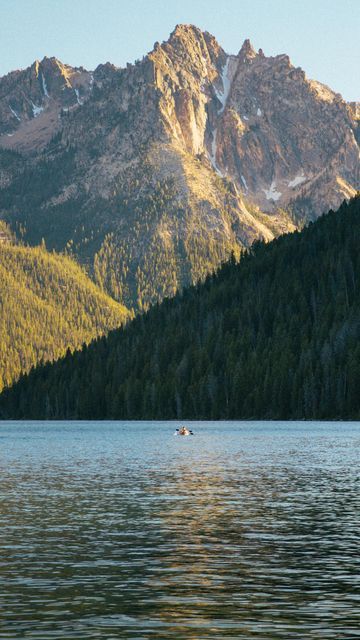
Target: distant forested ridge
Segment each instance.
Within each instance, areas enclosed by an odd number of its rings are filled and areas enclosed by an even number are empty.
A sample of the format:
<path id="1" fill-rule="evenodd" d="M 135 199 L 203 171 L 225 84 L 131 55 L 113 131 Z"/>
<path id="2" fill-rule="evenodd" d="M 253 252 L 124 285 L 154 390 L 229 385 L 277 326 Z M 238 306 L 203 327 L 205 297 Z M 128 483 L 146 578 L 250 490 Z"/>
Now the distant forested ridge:
<path id="1" fill-rule="evenodd" d="M 67 256 L 48 252 L 44 245 L 37 247 L 29 247 L 13 244 L 13 238 L 7 226 L 0 221 L 0 391 L 14 382 L 23 373 L 28 371 L 42 361 L 51 361 L 65 355 L 67 349 L 73 350 L 114 328 L 119 326 L 132 316 L 130 312 L 107 295 L 91 281 L 82 268 Z"/>
<path id="2" fill-rule="evenodd" d="M 203 283 L 187 289 L 135 319 L 127 326 L 97 340 L 77 353 L 67 355 L 60 361 L 37 368 L 0 396 L 1 416 L 10 418 L 149 419 L 228 419 L 242 418 L 275 419 L 360 419 L 360 200 L 358 196 L 335 212 L 330 212 L 302 231 L 283 236 L 268 244 L 256 243 L 237 263 L 233 258 Z"/>

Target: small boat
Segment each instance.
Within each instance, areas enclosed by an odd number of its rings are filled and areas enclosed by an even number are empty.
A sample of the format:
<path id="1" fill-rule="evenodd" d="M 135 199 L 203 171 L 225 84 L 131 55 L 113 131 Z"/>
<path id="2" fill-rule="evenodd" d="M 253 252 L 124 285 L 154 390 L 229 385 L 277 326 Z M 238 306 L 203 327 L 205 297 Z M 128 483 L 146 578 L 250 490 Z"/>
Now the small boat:
<path id="1" fill-rule="evenodd" d="M 185 436 L 194 435 L 192 431 L 187 428 L 187 427 L 184 426 L 177 429 L 176 430 L 174 435 Z"/>

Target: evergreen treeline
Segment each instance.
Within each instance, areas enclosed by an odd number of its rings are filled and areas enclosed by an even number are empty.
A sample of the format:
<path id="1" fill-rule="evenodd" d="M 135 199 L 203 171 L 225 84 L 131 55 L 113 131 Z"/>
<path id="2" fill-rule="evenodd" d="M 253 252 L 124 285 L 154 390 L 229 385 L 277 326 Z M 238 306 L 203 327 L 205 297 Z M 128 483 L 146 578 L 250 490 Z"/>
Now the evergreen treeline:
<path id="1" fill-rule="evenodd" d="M 257 243 L 237 264 L 234 258 L 203 283 L 185 290 L 140 316 L 124 328 L 114 331 L 73 355 L 69 353 L 57 363 L 44 365 L 33 371 L 0 396 L 0 408 L 2 417 L 21 418 L 139 419 L 144 418 L 210 418 L 319 419 L 325 418 L 360 419 L 360 196 L 299 232 L 281 237 L 269 244 Z"/>
<path id="2" fill-rule="evenodd" d="M 64 355 L 68 347 L 72 351 L 111 329 L 117 327 L 131 315 L 126 309 L 99 290 L 80 267 L 72 260 L 65 256 L 47 252 L 44 246 L 32 248 L 11 245 L 12 238 L 6 226 L 0 220 L 0 390 L 9 385 L 22 374 L 41 361 L 54 360 Z"/>

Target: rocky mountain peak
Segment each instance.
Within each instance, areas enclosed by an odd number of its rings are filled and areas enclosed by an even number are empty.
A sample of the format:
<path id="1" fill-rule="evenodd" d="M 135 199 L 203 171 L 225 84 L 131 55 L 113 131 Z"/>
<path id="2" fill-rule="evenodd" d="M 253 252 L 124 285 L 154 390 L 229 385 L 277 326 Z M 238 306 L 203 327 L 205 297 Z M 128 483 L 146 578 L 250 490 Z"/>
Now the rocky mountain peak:
<path id="1" fill-rule="evenodd" d="M 183 39 L 187 40 L 194 37 L 202 39 L 203 32 L 199 28 L 192 24 L 180 23 L 175 26 L 168 39 L 168 43 L 176 39 Z"/>
<path id="2" fill-rule="evenodd" d="M 203 31 L 194 25 L 190 24 L 178 24 L 170 35 L 167 41 L 163 42 L 163 46 L 167 43 L 175 48 L 178 46 L 185 47 L 189 46 L 194 47 L 198 42 L 201 48 L 203 45 L 203 41 L 205 41 L 209 49 L 214 48 L 215 50 L 219 48 L 219 44 L 217 42 L 215 37 L 207 31 Z"/>
<path id="3" fill-rule="evenodd" d="M 63 115 L 81 106 L 91 93 L 93 78 L 92 74 L 86 71 L 81 67 L 77 68 L 63 63 L 54 57 L 44 57 L 41 61 L 37 60 L 27 69 L 13 72 L 0 79 L 0 146 L 22 151 L 32 151 L 40 148 L 47 144 L 61 126 L 61 119 Z"/>
<path id="4" fill-rule="evenodd" d="M 196 281 L 221 260 L 260 237 L 268 240 L 303 223 L 354 194 L 360 183 L 358 104 L 349 105 L 323 84 L 308 80 L 302 70 L 293 66 L 285 54 L 269 57 L 245 40 L 238 55 L 228 55 L 212 35 L 191 25 L 178 25 L 166 42 L 158 43 L 143 59 L 120 69 L 106 62 L 92 73 L 65 65 L 55 58 L 46 58 L 0 79 L 0 147 L 22 151 L 25 171 L 35 172 L 45 157 L 52 188 L 46 188 L 32 211 L 31 177 L 15 185 L 12 193 L 26 193 L 22 202 L 15 205 L 20 224 L 37 226 L 32 237 L 52 237 L 54 246 L 61 249 L 71 241 L 78 256 L 93 257 L 95 277 L 117 297 L 132 304 L 138 284 L 146 288 L 146 304 L 174 292 L 180 282 Z M 17 170 L 0 165 L 0 185 L 9 185 Z M 163 265 L 172 260 L 173 270 L 158 271 L 158 254 L 163 256 Z"/>
<path id="5" fill-rule="evenodd" d="M 238 56 L 241 62 L 245 62 L 250 60 L 254 58 L 258 55 L 255 50 L 252 44 L 251 43 L 250 39 L 245 39 L 244 43 L 239 51 Z"/>
<path id="6" fill-rule="evenodd" d="M 221 73 L 226 63 L 227 56 L 212 35 L 197 28 L 192 25 L 177 25 L 168 40 L 160 45 L 156 44 L 153 51 L 148 56 L 154 67 L 154 77 L 155 85 L 159 91 L 161 116 L 165 129 L 166 135 L 183 149 L 197 155 L 204 152 L 206 145 L 205 141 L 208 118 L 208 102 L 216 102 L 223 89 Z"/>
<path id="7" fill-rule="evenodd" d="M 224 56 L 224 52 L 217 42 L 214 36 L 207 32 L 203 32 L 194 25 L 184 24 L 178 24 L 168 39 L 160 45 L 157 42 L 153 54 L 162 50 L 168 56 L 171 62 L 181 64 L 190 71 L 189 65 L 195 65 L 195 72 L 199 66 L 207 65 L 209 62 L 216 63 L 217 58 L 222 55 Z"/>

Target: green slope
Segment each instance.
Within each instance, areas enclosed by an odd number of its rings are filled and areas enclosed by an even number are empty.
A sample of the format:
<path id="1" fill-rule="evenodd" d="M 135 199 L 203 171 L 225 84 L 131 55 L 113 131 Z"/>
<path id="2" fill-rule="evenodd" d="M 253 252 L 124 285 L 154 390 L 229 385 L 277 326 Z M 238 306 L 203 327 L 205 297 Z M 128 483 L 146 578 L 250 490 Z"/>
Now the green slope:
<path id="1" fill-rule="evenodd" d="M 233 259 L 203 284 L 189 289 L 138 317 L 128 326 L 53 364 L 39 368 L 0 397 L 0 407 L 3 417 L 24 418 L 227 418 L 360 418 L 360 196 L 335 212 L 331 212 L 301 232 L 284 236 L 267 245 L 259 243 L 237 265 Z"/>
<path id="2" fill-rule="evenodd" d="M 5 241 L 0 247 L 0 389 L 10 384 L 19 377 L 21 372 L 25 372 L 42 361 L 54 360 L 65 354 L 67 348 L 73 350 L 123 323 L 130 315 L 128 311 L 97 288 L 80 267 L 69 258 L 62 255 L 47 252 L 44 247 L 33 248 L 18 246 L 13 246 Z"/>

